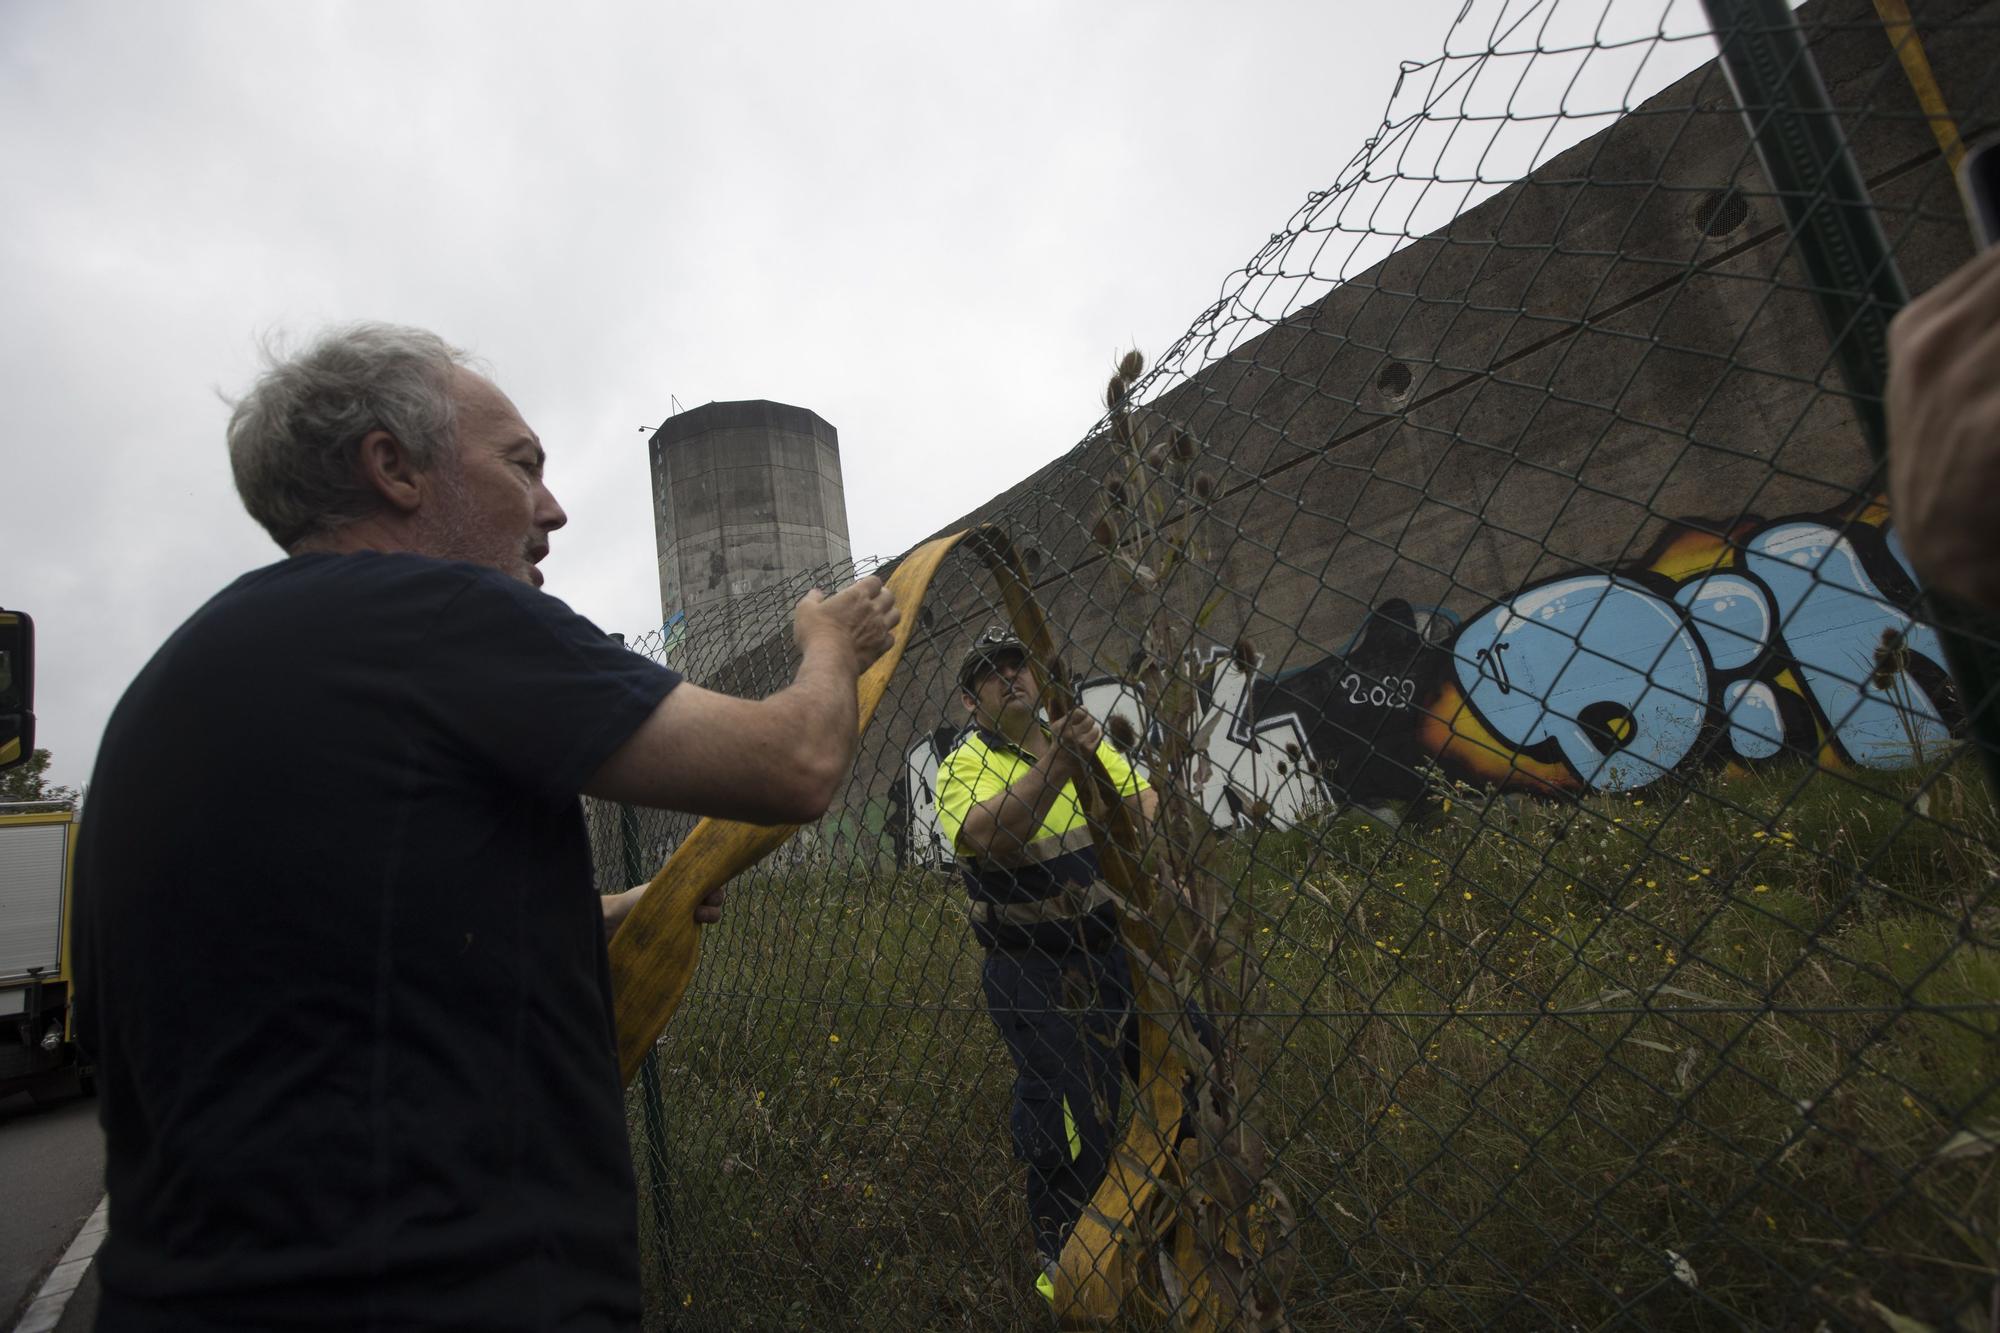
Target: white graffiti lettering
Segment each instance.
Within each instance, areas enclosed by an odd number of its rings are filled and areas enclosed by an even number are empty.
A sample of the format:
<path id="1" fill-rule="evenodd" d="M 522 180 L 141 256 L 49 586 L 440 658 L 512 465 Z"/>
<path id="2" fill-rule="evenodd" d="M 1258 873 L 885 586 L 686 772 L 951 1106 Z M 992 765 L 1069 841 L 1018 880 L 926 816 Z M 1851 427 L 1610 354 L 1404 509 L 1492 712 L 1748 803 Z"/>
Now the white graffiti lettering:
<path id="1" fill-rule="evenodd" d="M 1734 526 L 1726 539 L 1711 524 L 1671 530 L 1658 549 L 1676 554 L 1620 572 L 1576 572 L 1530 586 L 1457 625 L 1448 611 L 1393 601 L 1372 612 L 1342 654 L 1274 679 L 1218 653 L 1197 728 L 1206 738 L 1206 761 L 1196 775 L 1203 803 L 1218 827 L 1250 818 L 1282 827 L 1334 802 L 1380 805 L 1422 792 L 1421 767 L 1434 759 L 1453 777 L 1538 790 L 1636 789 L 1690 763 L 1771 761 L 1785 755 L 1886 769 L 1906 766 L 1943 751 L 1962 721 L 1950 692 L 1938 634 L 1898 605 L 1915 581 L 1893 529 L 1816 515 Z M 947 731 L 911 745 L 906 766 L 910 850 L 924 860 L 949 859 L 937 836 L 931 788 Z M 1155 726 L 1137 687 L 1108 675 L 1081 684 L 1078 701 L 1107 726 L 1118 716 L 1143 737 Z M 1485 735 L 1459 747 L 1453 686 Z M 1494 741 L 1538 765 L 1529 776 Z M 1662 570 L 1694 566 L 1700 569 L 1677 579 Z"/>
<path id="2" fill-rule="evenodd" d="M 1351 672 L 1341 678 L 1340 688 L 1347 693 L 1349 702 L 1358 705 L 1364 704 L 1378 708 L 1403 709 L 1413 705 L 1417 691 L 1417 683 L 1411 679 L 1400 677 L 1388 677 L 1372 682 L 1366 681 L 1357 673 Z"/>

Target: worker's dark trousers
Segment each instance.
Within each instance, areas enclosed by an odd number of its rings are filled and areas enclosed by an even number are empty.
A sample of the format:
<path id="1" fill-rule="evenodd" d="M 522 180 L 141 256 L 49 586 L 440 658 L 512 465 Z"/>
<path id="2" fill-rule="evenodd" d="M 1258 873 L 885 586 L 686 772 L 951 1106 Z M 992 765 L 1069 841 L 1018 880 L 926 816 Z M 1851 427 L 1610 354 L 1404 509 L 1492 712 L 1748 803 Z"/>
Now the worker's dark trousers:
<path id="1" fill-rule="evenodd" d="M 1016 1071 L 1010 1119 L 1015 1156 L 1027 1166 L 1027 1198 L 1037 1246 L 1045 1262 L 1053 1261 L 1105 1172 L 1111 1153 L 1125 1074 L 1137 1074 L 1137 1046 L 1127 953 L 1116 940 L 1100 951 L 1073 948 L 1056 955 L 1034 949 L 989 949 L 983 968 L 983 986 L 989 1012 L 1007 1046 Z"/>

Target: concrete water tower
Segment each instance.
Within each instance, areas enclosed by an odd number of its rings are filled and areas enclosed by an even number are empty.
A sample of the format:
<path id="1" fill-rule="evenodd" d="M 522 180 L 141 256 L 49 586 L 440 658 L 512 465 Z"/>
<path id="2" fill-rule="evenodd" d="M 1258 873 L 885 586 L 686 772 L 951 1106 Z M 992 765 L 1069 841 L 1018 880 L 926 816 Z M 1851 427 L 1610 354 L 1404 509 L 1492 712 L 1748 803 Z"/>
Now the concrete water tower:
<path id="1" fill-rule="evenodd" d="M 805 571 L 851 559 L 836 428 L 808 409 L 762 400 L 709 403 L 669 417 L 649 440 L 663 625 L 724 599 L 755 593 Z"/>

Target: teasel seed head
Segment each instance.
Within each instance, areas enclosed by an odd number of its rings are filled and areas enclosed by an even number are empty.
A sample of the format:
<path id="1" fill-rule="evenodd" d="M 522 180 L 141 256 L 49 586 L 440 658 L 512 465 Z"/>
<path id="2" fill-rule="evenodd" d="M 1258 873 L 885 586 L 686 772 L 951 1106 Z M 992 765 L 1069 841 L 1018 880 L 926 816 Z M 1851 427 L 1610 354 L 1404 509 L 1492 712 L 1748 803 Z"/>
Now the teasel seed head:
<path id="1" fill-rule="evenodd" d="M 1903 636 L 1893 628 L 1883 629 L 1880 641 L 1874 655 L 1869 684 L 1879 691 L 1886 691 L 1901 668 L 1900 659 L 1903 642 Z"/>
<path id="2" fill-rule="evenodd" d="M 1130 718 L 1122 713 L 1114 713 L 1105 729 L 1106 735 L 1115 747 L 1123 751 L 1130 752 L 1136 750 L 1138 745 L 1138 737 L 1137 730 Z"/>
<path id="3" fill-rule="evenodd" d="M 1170 437 L 1171 445 L 1176 458 L 1184 463 L 1193 460 L 1199 451 L 1199 444 L 1193 435 L 1183 427 L 1175 426 Z"/>
<path id="4" fill-rule="evenodd" d="M 1099 517 L 1092 529 L 1092 538 L 1099 545 L 1108 550 L 1115 548 L 1119 538 L 1119 526 L 1111 515 L 1107 513 Z"/>
<path id="5" fill-rule="evenodd" d="M 1128 382 L 1136 381 L 1144 371 L 1145 359 L 1143 355 L 1137 348 L 1127 350 L 1118 363 L 1117 372 L 1119 377 Z"/>
<path id="6" fill-rule="evenodd" d="M 1258 666 L 1258 655 L 1251 640 L 1246 635 L 1237 639 L 1232 648 L 1232 658 L 1239 667 L 1246 672 L 1253 672 Z"/>
<path id="7" fill-rule="evenodd" d="M 1219 487 L 1213 474 L 1204 472 L 1196 475 L 1192 480 L 1191 488 L 1197 499 L 1204 501 L 1213 499 Z"/>
<path id="8" fill-rule="evenodd" d="M 1124 405 L 1128 389 L 1126 381 L 1122 376 L 1114 375 L 1108 382 L 1105 394 L 1105 403 L 1107 408 L 1116 411 Z"/>

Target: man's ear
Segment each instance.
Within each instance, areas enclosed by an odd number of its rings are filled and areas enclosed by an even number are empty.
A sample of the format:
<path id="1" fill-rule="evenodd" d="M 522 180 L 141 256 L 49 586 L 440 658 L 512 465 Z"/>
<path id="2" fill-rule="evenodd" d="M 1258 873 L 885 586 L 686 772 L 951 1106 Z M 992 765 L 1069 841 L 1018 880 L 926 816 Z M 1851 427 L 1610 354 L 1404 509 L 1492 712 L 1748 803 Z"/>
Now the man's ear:
<path id="1" fill-rule="evenodd" d="M 977 698 L 971 692 L 961 688 L 959 693 L 961 704 L 969 714 L 976 714 L 978 706 Z"/>
<path id="2" fill-rule="evenodd" d="M 364 483 L 381 497 L 384 503 L 401 514 L 413 514 L 425 498 L 425 488 L 421 474 L 407 449 L 389 432 L 377 429 L 365 434 L 356 450 L 356 466 Z"/>

